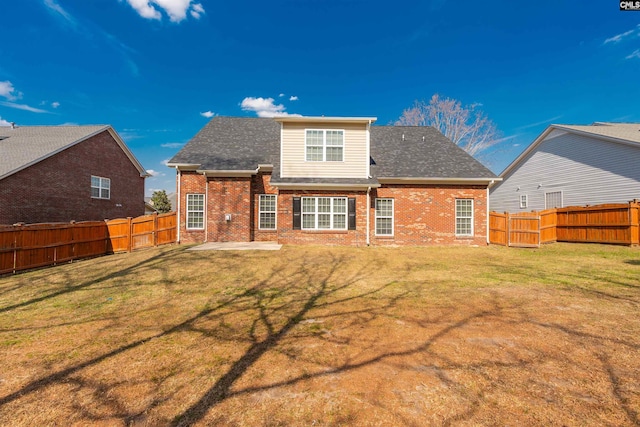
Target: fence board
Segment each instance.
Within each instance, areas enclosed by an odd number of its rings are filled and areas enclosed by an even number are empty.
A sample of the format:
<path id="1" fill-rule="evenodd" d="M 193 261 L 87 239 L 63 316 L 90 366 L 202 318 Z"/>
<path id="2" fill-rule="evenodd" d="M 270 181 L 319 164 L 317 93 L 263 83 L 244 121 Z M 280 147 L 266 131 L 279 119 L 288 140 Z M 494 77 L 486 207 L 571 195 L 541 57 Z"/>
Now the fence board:
<path id="1" fill-rule="evenodd" d="M 0 226 L 0 274 L 51 265 L 76 259 L 95 256 L 176 242 L 177 229 L 176 212 L 160 215 L 155 214 L 139 217 L 101 221 L 20 225 Z M 158 228 L 161 223 L 162 229 Z"/>

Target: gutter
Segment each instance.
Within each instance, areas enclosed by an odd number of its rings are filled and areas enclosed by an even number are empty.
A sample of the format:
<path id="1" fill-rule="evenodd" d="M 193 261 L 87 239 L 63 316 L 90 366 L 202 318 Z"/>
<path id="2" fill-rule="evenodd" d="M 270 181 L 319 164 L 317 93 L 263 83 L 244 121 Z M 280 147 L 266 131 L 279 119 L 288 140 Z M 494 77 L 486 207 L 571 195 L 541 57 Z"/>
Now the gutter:
<path id="1" fill-rule="evenodd" d="M 370 247 L 370 193 L 371 187 L 367 187 L 366 202 L 367 204 L 366 209 L 366 245 Z"/>
<path id="2" fill-rule="evenodd" d="M 486 192 L 486 237 L 487 245 L 491 244 L 490 243 L 490 212 L 489 199 L 490 195 L 489 193 L 489 189 L 495 182 L 495 180 L 492 180 L 487 187 Z"/>
<path id="3" fill-rule="evenodd" d="M 178 245 L 180 242 L 180 233 L 181 203 L 181 172 L 179 168 L 176 168 L 177 172 L 177 228 L 177 234 L 176 238 Z"/>

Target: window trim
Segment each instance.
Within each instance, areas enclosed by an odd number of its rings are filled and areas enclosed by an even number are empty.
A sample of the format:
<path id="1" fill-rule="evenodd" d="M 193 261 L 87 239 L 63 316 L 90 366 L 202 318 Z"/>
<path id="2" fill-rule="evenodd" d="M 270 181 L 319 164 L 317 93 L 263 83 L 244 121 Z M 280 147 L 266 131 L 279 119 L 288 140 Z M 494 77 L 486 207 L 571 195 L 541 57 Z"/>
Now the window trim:
<path id="1" fill-rule="evenodd" d="M 349 214 L 348 197 L 313 196 L 301 197 L 300 216 L 301 220 L 300 224 L 301 226 L 301 230 L 312 231 L 347 231 L 348 229 Z M 319 228 L 318 225 L 319 214 L 330 214 L 330 224 L 329 228 Z M 318 199 L 330 199 L 330 212 L 318 212 Z M 314 212 L 304 212 L 305 199 L 314 199 Z M 334 209 L 334 201 L 339 199 L 344 201 L 345 212 L 336 212 Z M 334 218 L 336 215 L 340 215 L 344 216 L 344 227 L 338 228 L 334 227 Z M 304 215 L 314 215 L 314 228 L 305 227 Z"/>
<path id="2" fill-rule="evenodd" d="M 526 194 L 523 194 L 519 195 L 519 203 L 520 209 L 524 209 L 528 208 L 528 195 Z"/>
<path id="3" fill-rule="evenodd" d="M 185 228 L 188 230 L 204 230 L 205 226 L 205 219 L 206 221 L 205 215 L 206 210 L 205 203 L 205 194 L 201 193 L 187 193 L 185 201 Z M 190 213 L 191 214 L 195 212 L 202 212 L 202 226 L 196 227 L 189 226 Z M 189 200 L 190 196 L 200 196 L 202 199 L 202 210 L 197 210 L 189 209 Z"/>
<path id="4" fill-rule="evenodd" d="M 93 189 L 96 188 L 98 189 L 98 197 L 91 194 L 91 198 L 96 199 L 110 200 L 110 196 L 111 192 L 110 187 L 110 178 L 103 177 L 91 175 L 91 193 L 93 193 Z M 108 197 L 102 197 L 102 191 L 107 189 L 108 193 Z M 99 183 L 97 187 L 93 185 L 94 178 L 98 179 Z M 105 186 L 103 185 L 103 181 L 109 185 Z"/>
<path id="5" fill-rule="evenodd" d="M 456 237 L 474 237 L 474 198 L 455 198 L 455 233 Z M 470 216 L 460 216 L 458 209 L 458 201 L 470 201 L 471 205 Z M 458 219 L 470 219 L 470 233 L 459 233 L 458 226 Z"/>
<path id="6" fill-rule="evenodd" d="M 305 162 L 344 162 L 345 156 L 345 133 L 346 133 L 344 129 L 328 129 L 306 128 L 304 135 L 304 144 L 305 150 L 304 154 Z M 307 151 L 307 147 L 320 147 L 320 145 L 309 145 L 308 142 L 307 135 L 309 131 L 313 131 L 322 132 L 322 160 L 312 160 L 308 158 Z M 341 132 L 342 136 L 342 145 L 327 145 L 327 132 L 334 132 Z M 338 148 L 338 147 L 342 149 L 342 155 L 340 160 L 327 160 L 327 148 Z"/>
<path id="7" fill-rule="evenodd" d="M 258 230 L 272 231 L 277 230 L 277 194 L 260 194 L 258 200 Z M 262 213 L 274 213 L 274 224 L 273 228 L 269 228 L 263 227 L 262 222 Z M 273 197 L 274 201 L 274 207 L 273 211 L 264 211 L 260 208 L 262 208 L 262 201 L 263 197 Z"/>
<path id="8" fill-rule="evenodd" d="M 395 200 L 392 198 L 376 198 L 374 206 L 374 215 L 375 219 L 374 224 L 374 235 L 382 237 L 393 237 L 395 234 Z M 391 200 L 391 216 L 382 216 L 378 215 L 378 200 Z M 386 219 L 391 218 L 391 234 L 384 234 L 378 233 L 378 219 Z"/>

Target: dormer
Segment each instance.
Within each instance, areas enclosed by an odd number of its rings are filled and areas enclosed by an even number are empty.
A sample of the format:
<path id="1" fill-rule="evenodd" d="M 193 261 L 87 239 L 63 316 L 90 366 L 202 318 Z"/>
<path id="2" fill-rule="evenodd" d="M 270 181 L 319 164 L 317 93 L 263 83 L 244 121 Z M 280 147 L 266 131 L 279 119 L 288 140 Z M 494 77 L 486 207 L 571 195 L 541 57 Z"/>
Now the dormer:
<path id="1" fill-rule="evenodd" d="M 285 178 L 352 178 L 365 179 L 370 176 L 370 126 L 377 119 L 373 117 L 313 117 L 285 116 L 274 119 L 281 124 L 280 149 L 280 177 Z"/>

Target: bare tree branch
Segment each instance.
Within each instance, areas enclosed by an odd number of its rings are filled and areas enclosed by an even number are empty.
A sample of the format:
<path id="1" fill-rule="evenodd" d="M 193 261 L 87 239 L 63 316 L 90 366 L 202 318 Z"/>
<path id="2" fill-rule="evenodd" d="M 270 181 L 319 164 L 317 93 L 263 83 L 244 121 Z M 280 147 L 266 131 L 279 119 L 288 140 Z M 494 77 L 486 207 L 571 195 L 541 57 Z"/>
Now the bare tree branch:
<path id="1" fill-rule="evenodd" d="M 496 126 L 483 112 L 478 109 L 478 105 L 474 104 L 463 107 L 459 101 L 449 98 L 441 98 L 438 94 L 434 94 L 428 104 L 424 101 L 415 101 L 413 106 L 405 110 L 395 124 L 403 126 L 433 126 L 472 156 L 476 155 L 499 142 L 500 134 Z"/>

